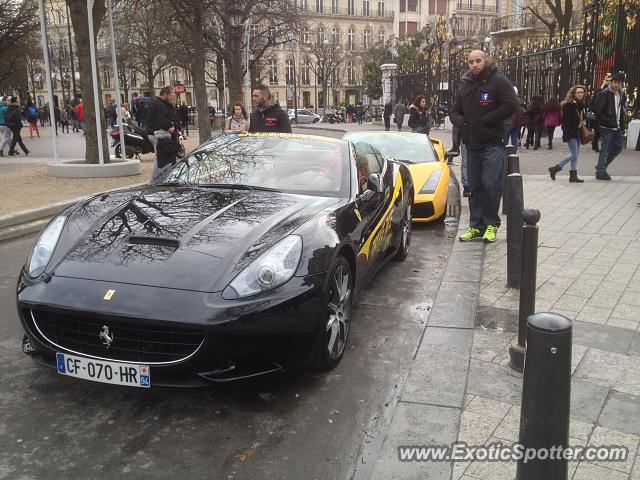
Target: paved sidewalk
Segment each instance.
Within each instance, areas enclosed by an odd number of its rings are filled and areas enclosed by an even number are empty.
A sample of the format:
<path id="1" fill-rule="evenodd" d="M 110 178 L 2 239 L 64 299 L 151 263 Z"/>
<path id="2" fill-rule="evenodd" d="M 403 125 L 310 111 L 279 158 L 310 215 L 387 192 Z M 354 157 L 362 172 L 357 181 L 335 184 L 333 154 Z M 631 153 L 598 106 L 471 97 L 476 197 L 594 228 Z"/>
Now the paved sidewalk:
<path id="1" fill-rule="evenodd" d="M 600 479 L 640 479 L 640 459 L 637 455 L 640 441 L 640 207 L 640 177 L 629 177 L 608 183 L 589 181 L 580 185 L 552 181 L 546 176 L 524 176 L 525 207 L 540 208 L 542 215 L 539 238 L 536 312 L 556 312 L 574 320 L 570 443 L 574 445 L 622 445 L 629 448 L 631 458 L 626 462 L 570 462 L 570 478 L 577 480 Z M 474 338 L 465 401 L 458 438 L 471 444 L 510 443 L 518 440 L 521 393 L 521 376 L 509 368 L 508 346 L 517 338 L 518 290 L 506 289 L 506 228 L 501 228 L 498 242 L 486 247 Z M 455 465 L 453 478 L 488 480 L 515 478 L 515 463 L 461 462 Z"/>

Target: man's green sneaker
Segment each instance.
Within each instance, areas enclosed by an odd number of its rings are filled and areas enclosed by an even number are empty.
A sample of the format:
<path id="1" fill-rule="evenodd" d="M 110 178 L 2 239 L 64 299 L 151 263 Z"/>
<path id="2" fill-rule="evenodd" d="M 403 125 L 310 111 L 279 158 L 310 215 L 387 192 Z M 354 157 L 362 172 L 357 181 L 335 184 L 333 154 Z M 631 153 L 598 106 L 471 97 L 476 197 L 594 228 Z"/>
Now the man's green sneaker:
<path id="1" fill-rule="evenodd" d="M 459 237 L 459 240 L 464 242 L 469 241 L 475 238 L 479 238 L 482 237 L 482 232 L 478 229 L 470 227 L 467 230 L 464 234 Z"/>
<path id="2" fill-rule="evenodd" d="M 490 225 L 488 227 L 487 225 L 485 232 L 483 236 L 483 240 L 486 242 L 495 242 L 496 240 L 496 236 L 498 228 L 498 227 Z"/>

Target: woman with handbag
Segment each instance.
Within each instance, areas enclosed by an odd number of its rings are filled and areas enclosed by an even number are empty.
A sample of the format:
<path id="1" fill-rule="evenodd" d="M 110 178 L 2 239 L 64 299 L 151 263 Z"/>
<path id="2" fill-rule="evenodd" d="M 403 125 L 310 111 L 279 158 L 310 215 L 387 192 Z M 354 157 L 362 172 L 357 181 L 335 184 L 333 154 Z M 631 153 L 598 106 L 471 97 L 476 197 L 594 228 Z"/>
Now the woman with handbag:
<path id="1" fill-rule="evenodd" d="M 577 176 L 577 166 L 580 144 L 584 142 L 582 130 L 584 129 L 586 134 L 591 132 L 587 130 L 584 124 L 584 100 L 586 92 L 586 88 L 581 85 L 575 85 L 569 89 L 565 98 L 562 103 L 562 121 L 561 126 L 563 133 L 563 142 L 567 143 L 571 153 L 556 165 L 549 168 L 550 178 L 555 181 L 556 174 L 560 171 L 566 163 L 571 162 L 570 176 L 569 181 L 573 183 L 583 183 L 584 181 Z"/>

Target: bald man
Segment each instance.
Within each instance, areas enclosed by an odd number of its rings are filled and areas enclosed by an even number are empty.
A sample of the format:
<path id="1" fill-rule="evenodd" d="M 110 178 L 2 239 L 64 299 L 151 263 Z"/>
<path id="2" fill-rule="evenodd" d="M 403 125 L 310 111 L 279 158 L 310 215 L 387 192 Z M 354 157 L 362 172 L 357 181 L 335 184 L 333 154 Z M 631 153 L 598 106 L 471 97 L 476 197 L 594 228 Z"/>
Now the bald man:
<path id="1" fill-rule="evenodd" d="M 504 122 L 516 112 L 518 102 L 512 84 L 506 77 L 499 75 L 493 62 L 486 58 L 484 52 L 477 50 L 470 52 L 468 58 L 469 70 L 462 79 L 457 98 L 450 112 L 452 124 L 461 128 L 463 142 L 467 149 L 467 172 L 469 191 L 470 224 L 467 231 L 459 237 L 460 241 L 468 241 L 481 238 L 486 242 L 494 242 L 500 224 L 499 207 L 501 194 L 504 153 L 504 142 L 503 138 Z"/>

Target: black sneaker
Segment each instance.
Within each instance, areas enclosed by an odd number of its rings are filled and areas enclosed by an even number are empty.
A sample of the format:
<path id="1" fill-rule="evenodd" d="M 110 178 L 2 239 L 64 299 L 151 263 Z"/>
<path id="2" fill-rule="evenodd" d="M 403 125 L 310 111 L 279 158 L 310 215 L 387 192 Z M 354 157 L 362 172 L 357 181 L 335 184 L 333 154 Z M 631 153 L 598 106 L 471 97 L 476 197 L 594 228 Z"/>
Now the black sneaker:
<path id="1" fill-rule="evenodd" d="M 608 173 L 604 172 L 606 173 L 601 174 L 597 174 L 595 178 L 597 179 L 595 180 L 601 180 L 610 181 L 611 179 L 611 178 Z"/>
<path id="2" fill-rule="evenodd" d="M 468 187 L 464 186 L 463 189 L 463 197 L 469 197 L 470 195 L 470 191 Z"/>

